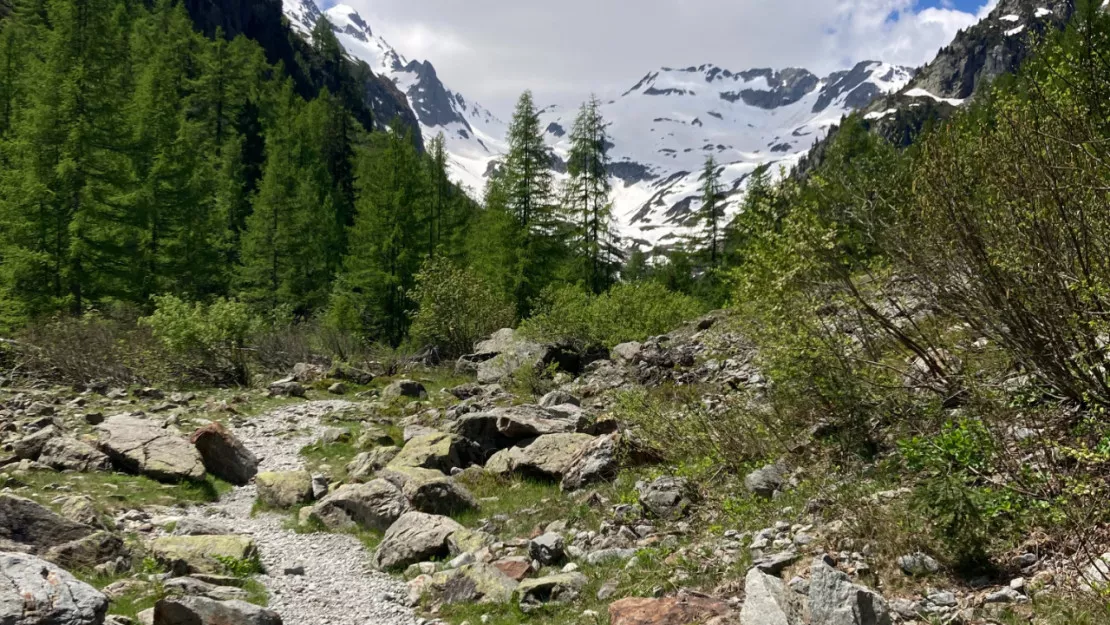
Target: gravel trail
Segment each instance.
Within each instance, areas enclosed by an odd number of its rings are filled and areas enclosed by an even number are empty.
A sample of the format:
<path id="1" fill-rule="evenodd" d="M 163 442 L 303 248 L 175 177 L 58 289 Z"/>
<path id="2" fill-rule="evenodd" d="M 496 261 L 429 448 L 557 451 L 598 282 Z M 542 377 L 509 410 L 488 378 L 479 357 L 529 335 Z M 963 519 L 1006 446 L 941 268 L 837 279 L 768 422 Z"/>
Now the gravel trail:
<path id="1" fill-rule="evenodd" d="M 285 625 L 417 625 L 424 622 L 403 604 L 409 591 L 404 583 L 369 568 L 369 554 L 357 538 L 342 534 L 298 534 L 282 527 L 287 517 L 262 512 L 252 519 L 250 513 L 256 494 L 254 484 L 234 489 L 217 503 L 191 509 L 189 516 L 223 519 L 236 531 L 253 535 L 268 573 L 257 578 L 270 592 L 269 607 L 281 615 Z M 298 451 L 317 439 L 322 429 L 320 418 L 330 413 L 356 407 L 353 403 L 345 401 L 314 401 L 280 408 L 252 418 L 234 429 L 236 436 L 261 459 L 259 472 L 295 470 L 303 467 Z M 290 565 L 304 566 L 304 575 L 284 575 L 283 570 Z"/>

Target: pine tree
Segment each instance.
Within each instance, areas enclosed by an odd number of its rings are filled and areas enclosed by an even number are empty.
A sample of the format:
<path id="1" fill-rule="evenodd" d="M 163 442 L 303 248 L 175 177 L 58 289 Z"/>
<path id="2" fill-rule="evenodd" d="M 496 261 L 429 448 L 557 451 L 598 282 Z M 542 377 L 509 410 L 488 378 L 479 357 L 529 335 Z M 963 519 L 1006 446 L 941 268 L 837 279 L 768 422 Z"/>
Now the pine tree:
<path id="1" fill-rule="evenodd" d="M 611 185 L 608 172 L 609 160 L 608 154 L 609 140 L 605 123 L 600 112 L 600 102 L 595 96 L 581 106 L 570 136 L 571 146 L 568 161 L 569 179 L 566 190 L 566 208 L 576 226 L 581 266 L 580 274 L 593 293 L 601 293 L 610 286 L 615 272 L 612 259 L 616 244 L 613 233 L 610 201 Z"/>
<path id="2" fill-rule="evenodd" d="M 399 345 L 406 335 L 412 303 L 409 297 L 421 264 L 426 256 L 426 247 L 421 234 L 419 215 L 425 201 L 425 186 L 421 164 L 410 133 L 399 121 L 395 121 L 390 133 L 373 136 L 374 149 L 359 154 L 357 184 L 359 195 L 355 223 L 350 233 L 350 250 L 329 305 L 336 316 L 354 317 L 359 330 L 369 339 L 385 341 L 394 346 Z"/>
<path id="3" fill-rule="evenodd" d="M 706 160 L 703 172 L 702 205 L 699 220 L 700 224 L 703 229 L 701 242 L 709 257 L 709 269 L 715 269 L 719 267 L 723 249 L 724 209 L 720 185 L 720 173 L 715 158 L 711 154 Z"/>

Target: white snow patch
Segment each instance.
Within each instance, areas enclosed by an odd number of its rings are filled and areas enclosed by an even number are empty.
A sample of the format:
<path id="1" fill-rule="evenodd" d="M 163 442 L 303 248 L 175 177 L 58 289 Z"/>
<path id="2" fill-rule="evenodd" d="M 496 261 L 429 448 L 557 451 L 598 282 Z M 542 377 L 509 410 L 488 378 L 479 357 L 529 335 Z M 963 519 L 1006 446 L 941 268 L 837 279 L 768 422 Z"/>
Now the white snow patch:
<path id="1" fill-rule="evenodd" d="M 1020 17 L 1016 15 L 1010 14 L 998 18 L 1003 21 L 1011 22 L 1011 23 L 1020 21 Z"/>
<path id="2" fill-rule="evenodd" d="M 1019 34 L 1025 30 L 1025 25 L 1022 25 L 1015 28 L 1006 31 L 1005 34 L 1008 36 L 1013 36 Z"/>
<path id="3" fill-rule="evenodd" d="M 928 97 L 938 102 L 942 102 L 947 103 L 953 106 L 959 106 L 964 103 L 964 99 L 948 98 L 941 98 L 922 88 L 917 88 L 907 91 L 904 95 L 908 97 Z"/>
<path id="4" fill-rule="evenodd" d="M 1052 11 L 1046 8 L 1041 7 L 1035 10 L 1034 16 L 1037 18 L 1045 17 L 1054 13 Z"/>
<path id="5" fill-rule="evenodd" d="M 881 112 L 876 111 L 876 112 L 869 113 L 864 116 L 864 120 L 874 120 L 881 119 L 894 114 L 898 112 L 896 108 L 892 108 Z"/>

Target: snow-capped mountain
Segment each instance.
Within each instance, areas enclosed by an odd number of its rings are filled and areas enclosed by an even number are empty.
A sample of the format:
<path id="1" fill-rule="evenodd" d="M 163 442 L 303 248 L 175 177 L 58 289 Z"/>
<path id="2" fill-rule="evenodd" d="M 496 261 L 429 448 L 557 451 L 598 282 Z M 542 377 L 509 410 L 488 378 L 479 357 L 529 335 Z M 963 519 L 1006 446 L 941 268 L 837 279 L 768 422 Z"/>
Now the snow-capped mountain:
<path id="1" fill-rule="evenodd" d="M 900 89 L 913 75 L 910 69 L 877 62 L 864 62 L 851 69 L 821 78 L 803 69 L 752 69 L 736 73 L 710 64 L 679 69 L 665 68 L 650 73 L 617 98 L 605 102 L 602 108 L 613 144 L 614 211 L 629 242 L 653 245 L 673 243 L 688 232 L 692 216 L 699 206 L 706 156 L 713 156 L 720 168 L 722 185 L 729 195 L 729 211 L 736 211 L 751 173 L 761 165 L 768 165 L 776 176 L 780 167 L 788 170 L 848 112 L 866 106 L 877 96 Z M 545 111 L 548 138 L 557 155 L 564 158 L 569 149 L 569 131 L 576 111 Z"/>
<path id="2" fill-rule="evenodd" d="M 283 9 L 294 28 L 307 38 L 319 19 L 326 17 L 331 23 L 338 39 L 349 55 L 366 63 L 374 73 L 392 81 L 407 98 L 418 119 L 425 143 L 442 131 L 444 137 L 454 180 L 478 197 L 484 189 L 486 169 L 491 161 L 503 152 L 503 142 L 507 129 L 505 124 L 481 105 L 447 89 L 437 76 L 434 66 L 428 61 L 408 60 L 381 37 L 375 34 L 365 19 L 351 7 L 340 3 L 322 13 L 313 0 L 284 0 Z"/>
<path id="3" fill-rule="evenodd" d="M 602 113 L 610 124 L 614 211 L 626 245 L 668 245 L 690 233 L 691 217 L 700 202 L 701 175 L 707 155 L 713 155 L 721 168 L 721 182 L 729 194 L 729 210 L 736 211 L 750 174 L 760 165 L 789 169 L 848 112 L 867 106 L 878 96 L 900 90 L 912 77 L 912 70 L 877 62 L 867 62 L 822 78 L 802 69 L 756 69 L 734 72 L 711 65 L 651 71 L 628 90 L 603 101 Z M 392 81 L 408 99 L 419 120 L 425 141 L 443 131 L 454 179 L 479 198 L 495 162 L 504 154 L 507 125 L 480 105 L 445 87 L 428 61 L 410 61 L 374 32 L 365 19 L 349 6 L 339 4 L 322 13 L 312 0 L 284 0 L 284 11 L 295 29 L 307 36 L 319 19 L 326 16 L 349 55 L 367 63 L 373 72 Z M 558 160 L 567 158 L 569 136 L 576 111 L 549 107 L 543 113 L 546 136 Z"/>

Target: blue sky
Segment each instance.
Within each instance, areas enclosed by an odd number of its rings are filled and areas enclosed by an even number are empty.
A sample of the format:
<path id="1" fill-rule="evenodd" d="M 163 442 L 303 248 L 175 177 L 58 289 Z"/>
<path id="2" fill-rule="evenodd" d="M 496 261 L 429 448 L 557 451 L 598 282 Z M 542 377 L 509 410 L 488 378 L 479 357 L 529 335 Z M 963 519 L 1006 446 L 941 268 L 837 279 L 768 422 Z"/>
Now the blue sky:
<path id="1" fill-rule="evenodd" d="M 541 102 L 576 103 L 592 91 L 604 95 L 625 90 L 648 72 L 663 66 L 678 67 L 710 63 L 736 71 L 754 67 L 804 67 L 822 75 L 866 59 L 912 66 L 924 64 L 960 30 L 974 24 L 996 0 L 558 0 L 316 0 L 321 3 L 342 2 L 352 6 L 405 57 L 431 61 L 446 84 L 504 116 L 521 90 L 530 87 Z"/>

